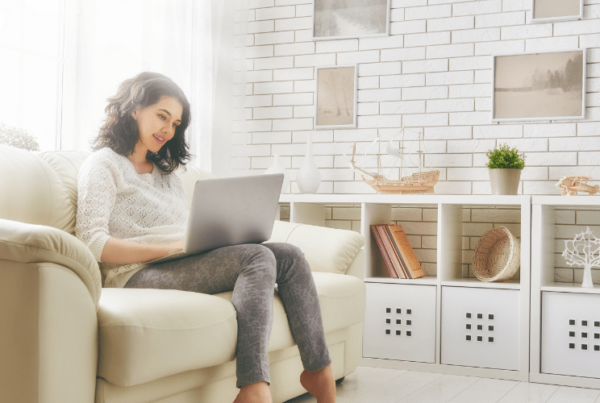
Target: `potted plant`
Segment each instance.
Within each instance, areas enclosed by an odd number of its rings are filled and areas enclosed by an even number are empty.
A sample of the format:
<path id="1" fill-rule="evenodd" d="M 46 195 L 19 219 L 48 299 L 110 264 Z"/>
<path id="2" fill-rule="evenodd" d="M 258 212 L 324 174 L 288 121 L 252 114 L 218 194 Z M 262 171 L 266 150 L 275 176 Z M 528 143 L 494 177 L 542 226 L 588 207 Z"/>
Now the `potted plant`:
<path id="1" fill-rule="evenodd" d="M 40 151 L 39 145 L 37 141 L 34 137 L 30 135 L 24 130 L 16 127 L 8 126 L 0 122 L 0 144 L 6 145 L 31 151 Z"/>
<path id="2" fill-rule="evenodd" d="M 517 195 L 521 172 L 525 165 L 525 158 L 524 154 L 520 154 L 516 148 L 511 148 L 506 144 L 501 144 L 500 148 L 496 148 L 487 152 L 488 160 L 487 166 L 489 169 L 489 174 L 491 186 L 491 191 L 493 195 Z"/>

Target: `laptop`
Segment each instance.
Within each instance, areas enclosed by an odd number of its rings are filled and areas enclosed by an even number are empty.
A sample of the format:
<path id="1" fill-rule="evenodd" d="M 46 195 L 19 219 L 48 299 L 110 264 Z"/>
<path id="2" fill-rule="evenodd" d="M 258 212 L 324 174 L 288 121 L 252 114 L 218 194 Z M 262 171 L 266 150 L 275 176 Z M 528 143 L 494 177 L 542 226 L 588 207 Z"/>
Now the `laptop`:
<path id="1" fill-rule="evenodd" d="M 222 247 L 250 243 L 261 243 L 271 238 L 273 228 L 282 187 L 284 175 L 280 173 L 252 176 L 198 180 L 195 184 L 188 222 L 183 250 L 145 263 L 152 265 L 178 259 L 205 252 Z"/>

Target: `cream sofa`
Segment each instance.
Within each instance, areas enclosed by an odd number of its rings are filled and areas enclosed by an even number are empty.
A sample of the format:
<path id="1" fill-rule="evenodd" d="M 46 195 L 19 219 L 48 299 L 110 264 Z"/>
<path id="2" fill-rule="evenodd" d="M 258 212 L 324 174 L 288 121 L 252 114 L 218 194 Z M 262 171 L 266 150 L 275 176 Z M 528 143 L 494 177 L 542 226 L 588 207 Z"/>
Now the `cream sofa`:
<path id="1" fill-rule="evenodd" d="M 90 250 L 74 236 L 77 194 L 76 179 L 78 170 L 89 152 L 56 152 L 34 153 L 7 146 L 0 147 L 0 402 L 15 403 L 130 403 L 153 402 L 169 403 L 198 402 L 208 403 L 233 402 L 239 391 L 235 385 L 236 311 L 230 302 L 232 292 L 212 295 L 175 290 L 102 288 L 100 269 Z M 335 378 L 339 381 L 356 369 L 362 350 L 362 324 L 365 312 L 365 286 L 363 280 L 363 237 L 356 232 L 276 221 L 271 242 L 289 242 L 301 248 L 311 266 L 318 293 Z M 307 392 L 298 381 L 302 368 L 297 346 L 289 329 L 284 306 L 274 289 L 274 320 L 269 346 L 271 392 L 274 402 L 282 402 Z M 197 179 L 211 178 L 211 174 L 190 166 L 187 172 L 178 171 L 188 193 Z"/>

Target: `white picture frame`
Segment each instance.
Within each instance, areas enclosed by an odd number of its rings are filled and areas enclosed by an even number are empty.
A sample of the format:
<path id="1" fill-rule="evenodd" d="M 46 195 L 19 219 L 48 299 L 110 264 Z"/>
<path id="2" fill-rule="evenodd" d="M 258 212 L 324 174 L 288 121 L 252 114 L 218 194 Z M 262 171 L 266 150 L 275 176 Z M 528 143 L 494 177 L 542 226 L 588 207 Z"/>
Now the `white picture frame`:
<path id="1" fill-rule="evenodd" d="M 583 19 L 583 14 L 584 0 L 530 0 L 531 20 L 532 23 L 541 23 L 561 21 Z M 572 9 L 578 5 L 578 13 L 569 12 L 569 9 Z M 552 10 L 553 4 L 555 4 L 563 9 L 558 9 Z"/>
<path id="2" fill-rule="evenodd" d="M 492 93 L 491 122 L 528 121 L 569 120 L 585 119 L 586 77 L 586 48 L 575 48 L 549 51 L 500 54 L 492 55 Z"/>
<path id="3" fill-rule="evenodd" d="M 358 68 L 357 64 L 344 65 L 320 66 L 315 67 L 315 85 L 314 126 L 315 130 L 324 129 L 332 129 L 353 128 L 357 128 L 357 98 Z M 341 116 L 333 116 L 334 111 L 339 115 L 341 112 Z M 350 95 L 354 98 L 351 101 L 348 99 Z M 350 83 L 352 87 L 348 89 Z"/>
<path id="4" fill-rule="evenodd" d="M 361 4 L 365 11 L 370 7 L 381 9 L 373 11 L 375 14 L 385 12 L 385 22 L 382 22 L 383 14 L 378 14 L 379 18 L 371 24 L 362 28 L 358 27 L 356 24 L 365 22 L 364 16 L 366 12 L 351 12 L 346 13 L 348 19 L 343 27 L 336 23 L 334 27 L 328 28 L 323 27 L 325 23 L 323 20 L 329 19 L 330 21 L 335 16 L 330 12 L 330 16 L 322 14 L 324 13 L 316 8 L 322 4 L 334 1 L 335 0 L 312 0 L 312 20 L 311 33 L 313 41 L 324 40 L 389 36 L 390 34 L 390 18 L 391 0 L 345 0 L 347 1 Z M 385 10 L 380 6 L 385 2 Z M 336 21 L 340 18 L 338 14 Z M 353 23 L 355 29 L 351 28 Z M 378 31 L 374 33 L 368 33 L 373 31 Z M 349 10 L 352 8 L 348 8 L 344 10 Z M 382 28 L 385 24 L 385 29 Z"/>

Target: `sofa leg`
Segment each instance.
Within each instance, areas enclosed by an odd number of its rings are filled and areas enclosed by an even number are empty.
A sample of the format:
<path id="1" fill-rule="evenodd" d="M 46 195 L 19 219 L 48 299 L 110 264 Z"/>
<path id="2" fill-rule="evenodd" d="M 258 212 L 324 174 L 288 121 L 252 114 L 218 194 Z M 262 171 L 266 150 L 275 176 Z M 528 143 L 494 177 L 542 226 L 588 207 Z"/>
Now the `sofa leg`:
<path id="1" fill-rule="evenodd" d="M 340 384 L 345 378 L 346 377 L 343 377 L 341 378 L 337 380 L 336 379 L 336 384 Z"/>

